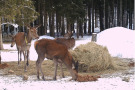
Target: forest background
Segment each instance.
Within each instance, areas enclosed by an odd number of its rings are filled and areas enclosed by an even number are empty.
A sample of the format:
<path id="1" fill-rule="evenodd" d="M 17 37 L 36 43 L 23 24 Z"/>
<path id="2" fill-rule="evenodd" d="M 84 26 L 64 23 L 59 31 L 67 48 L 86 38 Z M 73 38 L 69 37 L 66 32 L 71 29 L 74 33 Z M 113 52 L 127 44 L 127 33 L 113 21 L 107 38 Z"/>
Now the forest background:
<path id="1" fill-rule="evenodd" d="M 62 36 L 69 31 L 74 33 L 77 38 L 79 38 L 79 36 L 83 37 L 85 35 L 90 35 L 95 32 L 96 27 L 97 28 L 101 31 L 100 32 L 106 29 L 119 26 L 124 27 L 131 29 L 135 29 L 134 22 L 134 0 L 0 0 L 0 41 L 2 44 L 2 33 L 6 32 L 8 34 L 15 30 L 15 26 L 12 24 L 16 24 L 19 25 L 17 30 L 19 31 L 17 32 L 26 32 L 26 26 L 29 25 L 33 26 L 37 25 L 41 25 L 38 31 L 39 36 L 40 35 L 49 35 L 53 37 L 58 37 Z M 2 46 L 0 43 L 0 48 L 2 48 Z"/>

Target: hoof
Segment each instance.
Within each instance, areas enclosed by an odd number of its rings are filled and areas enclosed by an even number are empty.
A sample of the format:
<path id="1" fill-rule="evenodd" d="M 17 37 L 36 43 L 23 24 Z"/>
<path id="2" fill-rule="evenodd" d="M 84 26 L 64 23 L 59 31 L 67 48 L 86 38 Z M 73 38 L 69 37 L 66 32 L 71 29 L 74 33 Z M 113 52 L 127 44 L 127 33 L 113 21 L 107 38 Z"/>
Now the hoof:
<path id="1" fill-rule="evenodd" d="M 44 82 L 45 80 L 44 75 L 42 78 Z"/>
<path id="2" fill-rule="evenodd" d="M 65 78 L 64 74 L 62 77 L 63 78 Z"/>
<path id="3" fill-rule="evenodd" d="M 53 77 L 53 80 L 56 80 L 56 77 Z"/>
<path id="4" fill-rule="evenodd" d="M 40 80 L 40 78 L 41 77 L 37 76 L 37 79 Z"/>
<path id="5" fill-rule="evenodd" d="M 27 63 L 27 66 L 29 66 L 29 63 Z"/>

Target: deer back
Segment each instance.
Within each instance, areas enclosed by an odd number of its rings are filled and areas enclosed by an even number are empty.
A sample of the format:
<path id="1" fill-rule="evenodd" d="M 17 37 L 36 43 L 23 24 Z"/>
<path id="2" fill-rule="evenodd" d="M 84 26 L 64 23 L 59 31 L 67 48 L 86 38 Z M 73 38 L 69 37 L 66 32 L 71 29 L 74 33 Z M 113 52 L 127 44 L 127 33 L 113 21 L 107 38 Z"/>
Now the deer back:
<path id="1" fill-rule="evenodd" d="M 56 38 L 56 40 L 55 38 L 56 42 L 66 45 L 66 46 L 68 49 L 72 49 L 75 45 L 75 39 L 73 38 L 67 38 L 69 39 L 63 38 Z"/>
<path id="2" fill-rule="evenodd" d="M 41 40 L 36 41 L 34 45 L 35 47 L 35 49 L 38 54 L 39 55 L 44 54 L 42 55 L 46 55 L 51 58 L 48 59 L 53 58 L 63 58 L 63 55 L 64 57 L 67 52 L 67 47 L 65 45 L 59 44 L 54 40 L 45 39 L 41 39 Z"/>

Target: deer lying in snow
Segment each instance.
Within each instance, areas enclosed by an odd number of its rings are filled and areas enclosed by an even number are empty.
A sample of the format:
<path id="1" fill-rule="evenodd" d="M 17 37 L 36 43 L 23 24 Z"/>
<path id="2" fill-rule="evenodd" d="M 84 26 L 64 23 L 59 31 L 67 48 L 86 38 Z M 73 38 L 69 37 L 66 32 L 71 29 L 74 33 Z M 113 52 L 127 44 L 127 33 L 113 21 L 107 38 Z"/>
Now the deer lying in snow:
<path id="1" fill-rule="evenodd" d="M 37 33 L 37 28 L 40 26 L 35 26 L 37 27 L 26 27 L 28 28 L 28 32 L 26 36 L 24 32 L 20 32 L 16 34 L 16 35 L 12 37 L 12 41 L 11 46 L 12 48 L 16 43 L 16 45 L 18 52 L 18 64 L 19 66 L 19 61 L 22 61 L 21 60 L 21 53 L 23 53 L 24 57 L 24 62 L 25 66 L 24 69 L 26 72 L 26 66 L 25 61 L 27 56 L 27 67 L 29 65 L 28 61 L 29 57 L 29 51 L 31 44 L 32 39 L 38 39 L 39 37 Z M 20 60 L 19 59 L 20 56 Z"/>
<path id="2" fill-rule="evenodd" d="M 57 40 L 42 39 L 37 41 L 34 44 L 35 49 L 38 55 L 38 58 L 36 62 L 37 72 L 37 77 L 39 80 L 39 69 L 42 75 L 42 79 L 45 80 L 44 75 L 42 71 L 41 65 L 45 57 L 46 58 L 54 61 L 55 69 L 53 79 L 56 80 L 57 70 L 58 63 L 64 63 L 67 68 L 69 71 L 71 75 L 73 80 L 76 80 L 77 78 L 76 73 L 75 75 L 74 70 L 77 72 L 78 72 L 78 62 L 75 62 L 73 59 L 66 46 L 58 42 L 55 41 Z M 73 68 L 74 66 L 74 69 Z"/>

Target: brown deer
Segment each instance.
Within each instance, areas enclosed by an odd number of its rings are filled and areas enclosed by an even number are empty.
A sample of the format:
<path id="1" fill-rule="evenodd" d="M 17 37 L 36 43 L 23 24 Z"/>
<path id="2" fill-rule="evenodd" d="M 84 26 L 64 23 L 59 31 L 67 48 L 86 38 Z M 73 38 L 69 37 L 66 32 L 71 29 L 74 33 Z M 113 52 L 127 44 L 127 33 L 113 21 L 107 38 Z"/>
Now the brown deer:
<path id="1" fill-rule="evenodd" d="M 56 40 L 55 38 L 56 42 L 66 45 L 66 46 L 68 49 L 72 49 L 75 45 L 75 39 L 73 38 L 67 38 L 69 39 L 63 38 L 56 38 Z"/>
<path id="2" fill-rule="evenodd" d="M 75 39 L 73 38 L 67 38 L 69 39 L 63 38 L 57 38 L 53 40 L 57 40 L 55 41 L 64 45 L 69 49 L 72 49 L 75 45 Z M 62 77 L 64 78 L 64 74 L 62 68 L 62 63 L 59 63 L 60 65 Z"/>
<path id="3" fill-rule="evenodd" d="M 16 34 L 16 35 L 12 37 L 12 41 L 11 46 L 12 48 L 16 43 L 16 45 L 18 52 L 18 66 L 19 64 L 19 56 L 20 58 L 20 62 L 21 60 L 21 53 L 23 53 L 24 57 L 24 62 L 25 66 L 24 69 L 26 72 L 26 65 L 27 64 L 27 67 L 29 65 L 28 61 L 29 57 L 29 51 L 31 44 L 32 39 L 38 39 L 39 37 L 37 33 L 37 28 L 40 26 L 33 27 L 27 26 L 28 30 L 28 34 L 27 32 L 26 36 L 24 32 L 20 32 Z M 26 63 L 25 65 L 25 60 L 27 59 L 27 63 Z"/>
<path id="4" fill-rule="evenodd" d="M 68 31 L 64 36 L 64 38 L 71 38 L 73 35 L 72 31 Z"/>
<path id="5" fill-rule="evenodd" d="M 38 55 L 38 58 L 36 62 L 37 72 L 37 78 L 40 79 L 39 76 L 39 69 L 42 75 L 42 79 L 45 80 L 44 75 L 42 71 L 41 65 L 45 57 L 46 58 L 54 61 L 55 69 L 53 79 L 56 80 L 57 70 L 58 63 L 64 63 L 67 68 L 69 71 L 71 75 L 73 80 L 76 80 L 77 78 L 76 74 L 74 73 L 74 69 L 77 72 L 78 72 L 78 62 L 75 62 L 72 57 L 70 53 L 68 51 L 67 47 L 64 45 L 60 43 L 56 42 L 56 40 L 45 39 L 41 39 L 41 40 L 36 41 L 34 44 L 35 49 Z M 72 68 L 73 66 L 74 68 L 73 70 Z"/>

